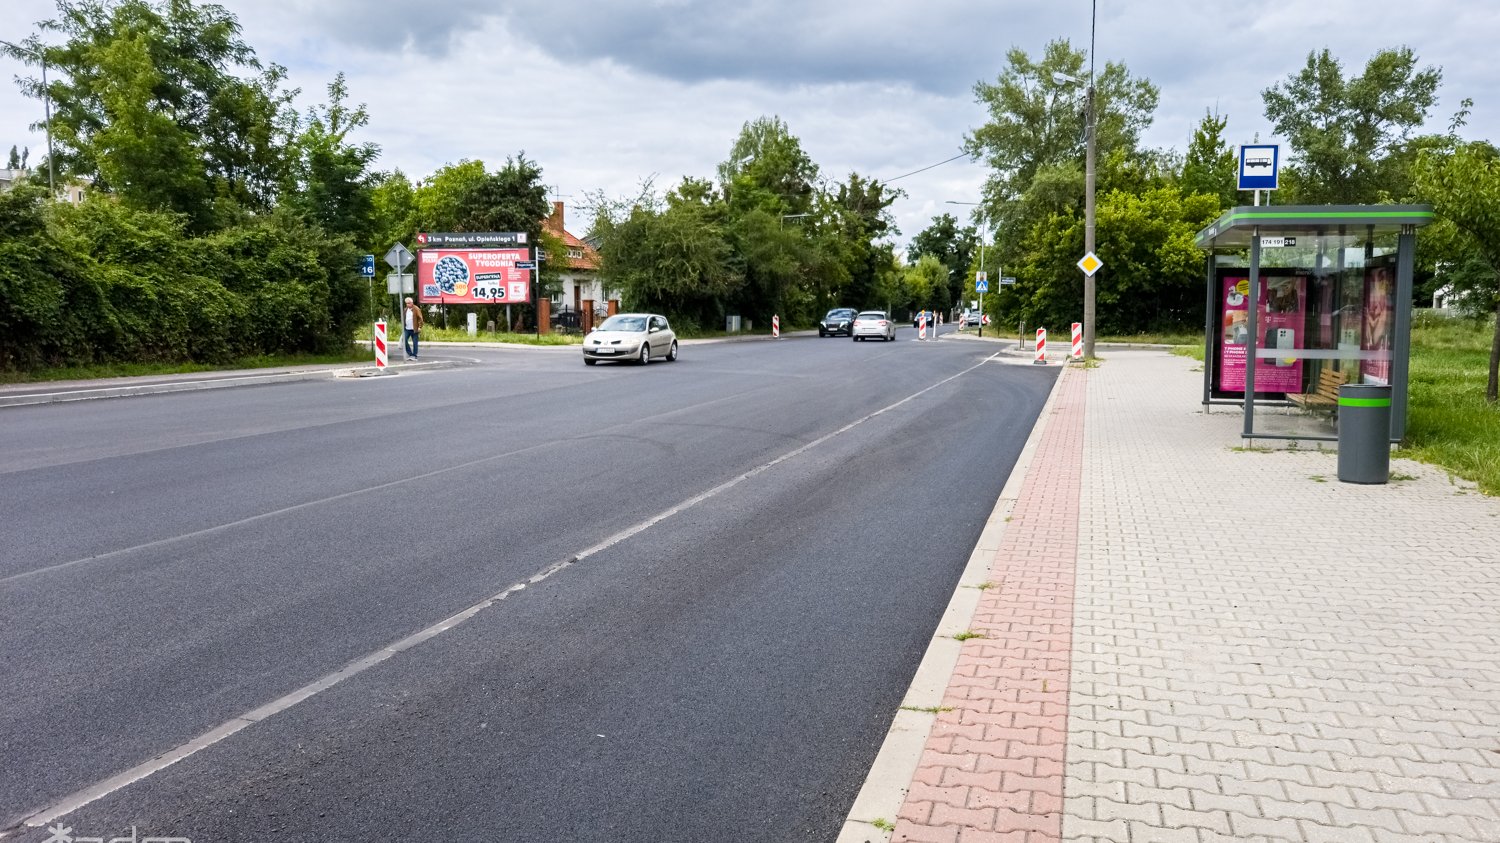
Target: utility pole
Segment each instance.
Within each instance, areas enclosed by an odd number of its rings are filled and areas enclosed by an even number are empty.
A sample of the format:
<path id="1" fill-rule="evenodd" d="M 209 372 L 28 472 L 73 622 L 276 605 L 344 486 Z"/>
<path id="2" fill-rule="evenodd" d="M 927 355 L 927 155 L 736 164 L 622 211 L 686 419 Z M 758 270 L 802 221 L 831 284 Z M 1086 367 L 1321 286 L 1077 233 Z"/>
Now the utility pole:
<path id="1" fill-rule="evenodd" d="M 1095 83 L 1095 31 L 1097 12 L 1097 0 L 1092 3 L 1089 59 L 1090 64 L 1087 94 L 1086 163 L 1086 207 L 1085 254 L 1094 254 L 1095 245 L 1096 128 Z M 1084 339 L 1084 358 L 1089 361 L 1095 357 L 1096 273 L 1086 273 L 1084 281 L 1084 305 L 1083 309 Z"/>

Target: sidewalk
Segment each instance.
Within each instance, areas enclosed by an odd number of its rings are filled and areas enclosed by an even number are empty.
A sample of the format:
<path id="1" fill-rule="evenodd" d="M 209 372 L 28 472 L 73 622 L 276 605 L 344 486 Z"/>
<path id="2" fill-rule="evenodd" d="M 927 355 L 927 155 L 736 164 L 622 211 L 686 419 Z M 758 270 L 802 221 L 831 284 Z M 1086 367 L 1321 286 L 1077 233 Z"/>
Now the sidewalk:
<path id="1" fill-rule="evenodd" d="M 1238 413 L 1202 413 L 1197 363 L 1160 352 L 1108 349 L 1098 368 L 1066 370 L 989 525 L 900 713 L 840 841 L 1015 841 L 1391 843 L 1495 843 L 1500 835 L 1500 505 L 1434 467 L 1393 459 L 1390 485 L 1339 484 L 1332 451 L 1240 449 Z M 954 629 L 981 635 L 956 642 Z"/>

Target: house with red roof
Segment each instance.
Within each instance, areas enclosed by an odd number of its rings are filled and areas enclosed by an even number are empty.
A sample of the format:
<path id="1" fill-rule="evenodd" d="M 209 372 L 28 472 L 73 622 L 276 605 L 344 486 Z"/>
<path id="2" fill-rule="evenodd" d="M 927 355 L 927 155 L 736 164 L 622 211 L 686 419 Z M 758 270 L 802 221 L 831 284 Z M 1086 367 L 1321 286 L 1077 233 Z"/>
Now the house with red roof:
<path id="1" fill-rule="evenodd" d="M 552 298 L 552 315 L 568 311 L 580 314 L 584 301 L 593 301 L 597 310 L 603 311 L 607 298 L 600 279 L 601 258 L 598 252 L 589 244 L 567 231 L 565 224 L 565 210 L 563 201 L 554 201 L 551 215 L 543 221 L 543 229 L 548 233 L 563 240 L 566 245 L 566 256 L 550 256 L 553 270 L 558 268 L 557 260 L 565 261 L 560 272 L 561 291 Z"/>

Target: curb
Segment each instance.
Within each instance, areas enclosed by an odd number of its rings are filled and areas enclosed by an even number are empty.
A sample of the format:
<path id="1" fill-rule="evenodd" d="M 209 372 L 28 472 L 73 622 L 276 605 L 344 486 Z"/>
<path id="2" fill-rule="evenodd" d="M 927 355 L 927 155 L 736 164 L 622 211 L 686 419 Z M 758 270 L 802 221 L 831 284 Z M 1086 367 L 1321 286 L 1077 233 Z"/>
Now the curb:
<path id="1" fill-rule="evenodd" d="M 217 389 L 224 389 L 340 378 L 370 377 L 371 367 L 361 366 L 293 372 L 283 372 L 214 378 L 199 380 L 184 380 L 87 388 L 45 393 L 0 394 L 0 408 L 51 404 L 100 399 L 129 397 Z M 402 367 L 409 369 L 429 369 L 446 368 L 461 365 L 463 361 L 435 361 L 431 363 L 417 363 Z M 386 377 L 399 373 L 388 370 Z"/>
<path id="2" fill-rule="evenodd" d="M 1064 366 L 1048 396 L 991 513 L 910 684 L 865 781 L 847 815 L 836 843 L 890 843 L 895 822 L 917 770 L 926 743 L 937 717 L 935 712 L 912 710 L 941 706 L 963 644 L 952 636 L 969 629 L 983 592 L 977 587 L 988 581 L 989 571 L 1036 450 L 1051 415 L 1064 378 L 1072 377 Z M 873 825 L 878 819 L 887 824 L 884 829 Z"/>

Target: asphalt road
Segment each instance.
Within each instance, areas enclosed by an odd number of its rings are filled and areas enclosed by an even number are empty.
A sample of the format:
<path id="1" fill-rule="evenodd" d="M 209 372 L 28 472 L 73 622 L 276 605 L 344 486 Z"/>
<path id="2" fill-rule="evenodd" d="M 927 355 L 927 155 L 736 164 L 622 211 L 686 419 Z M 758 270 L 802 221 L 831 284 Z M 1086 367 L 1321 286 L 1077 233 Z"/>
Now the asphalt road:
<path id="1" fill-rule="evenodd" d="M 27 817 L 65 824 L 74 836 L 167 835 L 205 840 L 462 839 L 520 841 L 831 840 L 837 833 L 969 554 L 1051 386 L 1056 370 L 990 361 L 993 344 L 960 340 L 920 344 L 906 328 L 894 344 L 810 338 L 686 346 L 678 363 L 584 367 L 575 350 L 478 351 L 478 365 L 399 375 L 0 410 L 0 827 L 9 839 L 44 840 L 48 829 L 20 825 Z"/>

